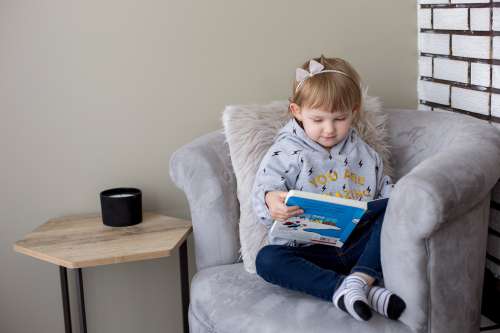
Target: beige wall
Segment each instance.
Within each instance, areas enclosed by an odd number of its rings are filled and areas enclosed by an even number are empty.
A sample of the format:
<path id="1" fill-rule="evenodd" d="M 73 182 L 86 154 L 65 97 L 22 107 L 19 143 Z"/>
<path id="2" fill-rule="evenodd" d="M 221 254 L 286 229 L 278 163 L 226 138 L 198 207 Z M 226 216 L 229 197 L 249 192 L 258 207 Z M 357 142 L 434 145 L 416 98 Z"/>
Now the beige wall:
<path id="1" fill-rule="evenodd" d="M 174 150 L 198 136 L 221 127 L 221 112 L 226 104 L 263 102 L 287 98 L 295 67 L 308 58 L 321 54 L 344 57 L 356 67 L 370 88 L 370 93 L 381 97 L 387 107 L 416 107 L 417 54 L 416 5 L 414 1 L 220 1 L 117 1 L 46 1 L 0 0 L 0 145 L 1 149 L 0 236 L 0 332 L 63 332 L 63 320 L 57 267 L 12 252 L 12 243 L 53 216 L 99 211 L 98 192 L 116 186 L 136 186 L 144 191 L 144 209 L 189 218 L 188 208 L 183 195 L 168 178 L 168 160 Z M 181 332 L 181 318 L 178 255 L 170 258 L 84 270 L 89 332 Z M 193 274 L 194 255 L 191 242 L 189 254 Z"/>

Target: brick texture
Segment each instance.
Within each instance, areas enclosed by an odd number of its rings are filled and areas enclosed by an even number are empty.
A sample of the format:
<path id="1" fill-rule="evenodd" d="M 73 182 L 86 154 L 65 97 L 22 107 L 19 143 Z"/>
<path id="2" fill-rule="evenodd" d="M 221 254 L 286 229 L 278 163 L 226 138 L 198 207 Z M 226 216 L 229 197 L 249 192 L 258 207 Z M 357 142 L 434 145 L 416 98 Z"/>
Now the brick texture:
<path id="1" fill-rule="evenodd" d="M 473 116 L 488 121 L 500 131 L 500 0 L 420 0 L 418 4 L 419 52 L 419 81 L 418 85 L 419 109 L 427 111 L 456 112 Z M 492 192 L 490 222 L 486 263 L 489 270 L 500 280 L 500 181 Z"/>
<path id="2" fill-rule="evenodd" d="M 496 2 L 488 0 L 420 0 L 418 12 L 419 38 L 419 71 L 420 81 L 418 85 L 419 105 L 427 105 L 431 110 L 438 109 L 467 114 L 492 122 L 500 123 L 500 105 L 496 105 L 500 91 L 500 1 Z"/>

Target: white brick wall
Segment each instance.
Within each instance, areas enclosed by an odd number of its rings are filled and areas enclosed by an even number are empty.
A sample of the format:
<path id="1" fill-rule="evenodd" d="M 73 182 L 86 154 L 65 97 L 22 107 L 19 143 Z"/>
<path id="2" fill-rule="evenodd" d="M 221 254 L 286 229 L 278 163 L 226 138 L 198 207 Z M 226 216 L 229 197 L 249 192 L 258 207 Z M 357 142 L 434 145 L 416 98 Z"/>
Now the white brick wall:
<path id="1" fill-rule="evenodd" d="M 490 29 L 490 8 L 471 8 L 470 11 L 470 21 L 471 27 L 469 28 L 473 31 L 489 31 Z"/>
<path id="2" fill-rule="evenodd" d="M 456 56 L 475 58 L 489 59 L 490 55 L 490 37 L 482 36 L 474 36 L 452 35 L 452 54 Z"/>
<path id="3" fill-rule="evenodd" d="M 471 84 L 476 85 L 478 85 L 488 87 L 490 84 L 490 66 L 489 64 L 479 63 L 472 63 L 471 66 Z"/>
<path id="4" fill-rule="evenodd" d="M 500 30 L 500 7 L 494 7 L 493 2 L 499 4 L 500 0 L 450 0 L 420 0 L 418 26 L 422 29 L 426 29 L 425 33 L 420 30 L 419 48 L 421 53 L 426 53 L 425 57 L 421 55 L 419 59 L 419 73 L 421 77 L 418 85 L 419 109 L 443 112 L 451 111 L 465 113 L 489 120 L 500 131 L 500 62 L 500 36 L 495 36 Z M 490 235 L 488 243 L 488 254 L 500 260 L 500 239 Z M 500 232 L 500 211 L 492 207 L 490 217 L 490 227 Z M 500 265 L 487 258 L 487 268 L 500 279 Z M 500 181 L 491 199 L 500 204 Z"/>
<path id="5" fill-rule="evenodd" d="M 429 29 L 432 27 L 431 24 L 431 9 L 423 9 L 418 12 L 418 17 L 419 27 L 422 28 Z"/>
<path id="6" fill-rule="evenodd" d="M 422 76 L 426 76 L 431 77 L 432 75 L 432 57 L 420 57 L 419 60 L 419 75 Z"/>
<path id="7" fill-rule="evenodd" d="M 420 99 L 432 102 L 441 104 L 448 105 L 449 103 L 450 90 L 449 85 L 439 83 L 424 81 L 419 81 L 419 85 Z"/>
<path id="8" fill-rule="evenodd" d="M 494 31 L 500 31 L 500 7 L 495 7 L 490 0 L 419 0 L 418 26 L 421 30 L 419 34 L 419 46 L 421 54 L 419 61 L 419 74 L 421 79 L 418 85 L 419 95 L 422 104 L 430 106 L 432 110 L 440 109 L 440 105 L 449 111 L 464 112 L 468 114 L 473 114 L 482 119 L 490 119 L 490 115 L 499 119 L 493 118 L 494 121 L 500 122 L 500 64 L 493 62 L 500 59 L 500 36 L 496 36 Z"/>
<path id="9" fill-rule="evenodd" d="M 449 2 L 448 0 L 419 0 L 418 3 L 421 4 L 445 4 Z"/>
<path id="10" fill-rule="evenodd" d="M 458 3 L 456 4 L 461 3 L 488 3 L 491 1 L 487 0 L 451 0 L 451 3 Z"/>
<path id="11" fill-rule="evenodd" d="M 489 113 L 489 93 L 467 89 L 460 88 L 456 87 L 452 87 L 451 98 L 451 107 L 486 115 L 490 114 Z"/>
<path id="12" fill-rule="evenodd" d="M 492 74 L 492 85 L 495 89 L 496 88 L 500 89 L 500 65 L 494 65 L 492 69 L 493 73 Z"/>
<path id="13" fill-rule="evenodd" d="M 420 33 L 420 44 L 421 52 L 438 54 L 449 55 L 449 44 L 450 38 L 448 34 Z"/>
<path id="14" fill-rule="evenodd" d="M 500 31 L 500 8 L 494 8 L 493 11 L 493 30 L 498 31 Z"/>
<path id="15" fill-rule="evenodd" d="M 500 37 L 497 36 L 493 38 L 493 59 L 496 59 L 500 60 Z"/>
<path id="16" fill-rule="evenodd" d="M 434 61 L 434 77 L 440 79 L 455 81 L 466 83 L 468 82 L 468 62 L 462 61 L 452 60 L 440 58 L 436 58 Z"/>
<path id="17" fill-rule="evenodd" d="M 493 116 L 500 117 L 500 94 L 492 94 L 491 99 L 491 104 L 492 108 L 491 109 L 491 113 Z"/>
<path id="18" fill-rule="evenodd" d="M 453 8 L 451 9 L 434 9 L 434 29 L 462 30 L 468 29 L 468 8 Z"/>

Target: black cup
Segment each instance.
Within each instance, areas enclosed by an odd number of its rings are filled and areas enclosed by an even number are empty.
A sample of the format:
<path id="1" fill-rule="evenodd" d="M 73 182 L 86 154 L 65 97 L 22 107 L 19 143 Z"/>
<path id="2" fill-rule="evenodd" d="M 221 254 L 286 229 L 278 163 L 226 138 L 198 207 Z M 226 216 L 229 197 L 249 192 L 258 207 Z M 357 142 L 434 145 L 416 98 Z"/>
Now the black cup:
<path id="1" fill-rule="evenodd" d="M 113 227 L 122 227 L 134 225 L 142 222 L 142 195 L 140 190 L 135 188 L 115 188 L 103 191 L 100 193 L 102 220 L 105 225 Z"/>

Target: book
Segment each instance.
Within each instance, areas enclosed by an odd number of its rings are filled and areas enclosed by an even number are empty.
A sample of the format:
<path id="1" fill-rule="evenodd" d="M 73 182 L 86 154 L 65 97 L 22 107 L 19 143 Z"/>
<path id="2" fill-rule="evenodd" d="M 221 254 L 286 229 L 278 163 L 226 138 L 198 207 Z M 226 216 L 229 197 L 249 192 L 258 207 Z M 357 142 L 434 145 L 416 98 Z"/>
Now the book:
<path id="1" fill-rule="evenodd" d="M 295 190 L 290 190 L 285 200 L 286 206 L 297 206 L 301 207 L 304 213 L 298 216 L 290 218 L 284 221 L 279 221 L 275 220 L 270 230 L 270 236 L 303 242 L 307 242 L 342 247 L 352 232 L 359 223 L 369 219 L 377 215 L 386 207 L 389 199 L 385 198 L 368 201 L 361 201 Z"/>

